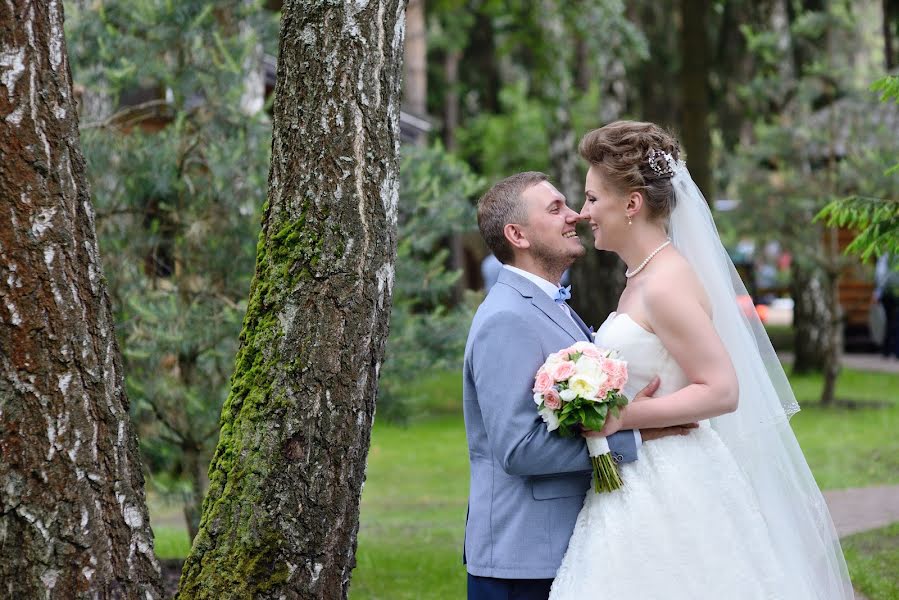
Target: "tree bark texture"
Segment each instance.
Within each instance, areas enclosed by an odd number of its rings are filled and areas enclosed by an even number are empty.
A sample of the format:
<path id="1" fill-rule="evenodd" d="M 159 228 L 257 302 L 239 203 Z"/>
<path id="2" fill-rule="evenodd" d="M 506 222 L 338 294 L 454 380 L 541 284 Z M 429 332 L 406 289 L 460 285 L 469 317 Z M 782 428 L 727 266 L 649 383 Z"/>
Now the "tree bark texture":
<path id="1" fill-rule="evenodd" d="M 883 18 L 884 53 L 886 70 L 891 71 L 899 65 L 899 41 L 896 40 L 899 38 L 899 0 L 882 0 Z"/>
<path id="2" fill-rule="evenodd" d="M 460 110 L 459 89 L 459 66 L 462 56 L 461 50 L 451 49 L 447 51 L 444 63 L 445 77 L 444 112 L 443 135 L 444 144 L 448 152 L 454 152 L 457 146 L 456 133 L 459 123 Z"/>
<path id="3" fill-rule="evenodd" d="M 669 127 L 675 127 L 681 122 L 682 104 L 682 86 L 678 85 L 678 75 L 681 69 L 679 48 L 680 42 L 679 32 L 683 25 L 672 18 L 677 12 L 678 6 L 676 0 L 643 0 L 627 3 L 629 13 L 643 32 L 651 49 L 651 59 L 635 66 L 631 71 L 638 84 L 630 88 L 631 94 L 626 103 L 630 112 L 640 115 L 639 118 Z"/>
<path id="4" fill-rule="evenodd" d="M 162 598 L 159 567 L 155 559 L 136 437 L 131 425 L 107 288 L 103 278 L 87 181 L 63 29 L 63 3 L 8 0 L 0 4 L 0 297 L 0 595 L 4 598 Z"/>
<path id="5" fill-rule="evenodd" d="M 791 296 L 794 300 L 794 343 L 795 361 L 793 367 L 794 373 L 822 372 L 832 360 L 828 360 L 828 355 L 832 355 L 831 346 L 839 335 L 838 305 L 833 307 L 836 300 L 832 298 L 831 285 L 823 268 L 802 264 L 795 260 L 791 270 Z"/>
<path id="6" fill-rule="evenodd" d="M 683 106 L 681 125 L 681 138 L 684 144 L 691 173 L 697 185 L 703 192 L 709 201 L 713 200 L 711 169 L 711 141 L 709 129 L 709 77 L 711 65 L 708 38 L 708 18 L 711 7 L 708 0 L 681 0 L 683 27 L 681 33 L 682 63 L 681 79 Z"/>
<path id="7" fill-rule="evenodd" d="M 387 337 L 395 261 L 398 182 L 399 109 L 404 35 L 404 3 L 398 0 L 345 3 L 289 0 L 283 4 L 269 191 L 257 253 L 256 267 L 229 396 L 222 411 L 220 440 L 208 475 L 210 480 L 199 531 L 183 570 L 179 598 L 346 598 L 354 562 L 360 498 L 375 407 L 377 379 Z"/>

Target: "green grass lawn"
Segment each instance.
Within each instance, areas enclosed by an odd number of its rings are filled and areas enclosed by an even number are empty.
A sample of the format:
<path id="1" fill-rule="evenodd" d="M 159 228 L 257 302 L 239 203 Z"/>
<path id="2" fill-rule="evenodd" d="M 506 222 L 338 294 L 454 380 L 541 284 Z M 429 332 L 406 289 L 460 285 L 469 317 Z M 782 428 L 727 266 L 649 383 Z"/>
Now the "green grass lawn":
<path id="1" fill-rule="evenodd" d="M 837 381 L 837 398 L 858 401 L 863 407 L 865 401 L 887 403 L 887 407 L 849 408 L 821 408 L 817 403 L 822 383 L 820 376 L 791 376 L 790 380 L 802 410 L 790 421 L 820 487 L 824 490 L 883 484 L 899 484 L 899 438 L 894 434 L 899 428 L 899 375 L 844 370 Z"/>
<path id="2" fill-rule="evenodd" d="M 467 448 L 461 412 L 461 378 L 458 373 L 440 373 L 417 383 L 418 391 L 429 399 L 426 404 L 417 406 L 408 424 L 401 426 L 376 420 L 368 462 L 367 479 L 363 494 L 356 566 L 349 595 L 353 600 L 374 599 L 439 599 L 464 597 L 465 573 L 461 561 L 468 483 Z M 888 408 L 821 409 L 816 402 L 821 383 L 818 377 L 791 378 L 803 411 L 793 418 L 792 425 L 820 486 L 825 489 L 895 483 L 899 483 L 899 445 L 893 433 L 899 428 L 899 375 L 891 375 L 843 371 L 838 388 L 838 397 L 860 400 L 892 401 Z M 854 535 L 846 553 L 855 580 L 871 582 L 872 589 L 897 584 L 899 567 L 896 551 L 883 550 L 898 537 L 894 533 L 882 543 L 855 542 Z M 166 527 L 155 529 L 160 556 L 184 556 L 189 549 L 186 536 Z"/>
<path id="3" fill-rule="evenodd" d="M 884 528 L 858 534 L 845 538 L 842 543 L 853 583 L 857 589 L 867 596 L 869 600 L 894 600 L 899 597 L 899 526 L 899 522 Z"/>

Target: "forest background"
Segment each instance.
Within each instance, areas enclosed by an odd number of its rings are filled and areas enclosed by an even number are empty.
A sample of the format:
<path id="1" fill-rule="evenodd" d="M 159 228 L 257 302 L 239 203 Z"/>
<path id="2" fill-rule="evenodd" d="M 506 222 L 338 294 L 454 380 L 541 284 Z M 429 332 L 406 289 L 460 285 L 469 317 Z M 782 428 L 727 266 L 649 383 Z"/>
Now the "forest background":
<path id="1" fill-rule="evenodd" d="M 780 350 L 792 352 L 793 383 L 809 410 L 793 421 L 820 484 L 827 488 L 899 483 L 896 443 L 885 433 L 898 425 L 899 378 L 842 370 L 842 352 L 867 343 L 851 314 L 872 292 L 873 259 L 896 243 L 894 235 L 869 240 L 867 262 L 841 251 L 849 240 L 814 216 L 836 200 L 863 216 L 898 198 L 896 68 L 899 63 L 899 1 L 844 2 L 820 0 L 629 2 L 613 1 L 412 0 L 407 6 L 397 270 L 386 362 L 381 374 L 353 597 L 423 597 L 414 590 L 433 589 L 434 598 L 457 594 L 463 572 L 459 562 L 467 480 L 458 370 L 468 322 L 483 292 L 479 266 L 487 251 L 476 239 L 475 200 L 495 180 L 522 169 L 546 171 L 576 209 L 581 204 L 584 169 L 574 149 L 581 133 L 619 117 L 651 120 L 670 128 L 683 141 L 691 171 L 715 209 L 720 230 L 758 295 L 791 298 L 792 323 L 769 328 Z M 79 99 L 82 141 L 97 215 L 97 231 L 124 361 L 127 388 L 146 471 L 159 557 L 184 558 L 195 533 L 252 278 L 271 151 L 271 100 L 278 51 L 279 2 L 103 0 L 65 3 L 68 50 Z M 603 321 L 623 285 L 623 267 L 614 258 L 593 252 L 571 272 L 577 310 L 592 324 Z M 852 561 L 870 597 L 898 584 L 876 567 L 899 546 L 895 526 Z M 859 441 L 853 458 L 835 458 L 833 429 L 847 425 Z"/>

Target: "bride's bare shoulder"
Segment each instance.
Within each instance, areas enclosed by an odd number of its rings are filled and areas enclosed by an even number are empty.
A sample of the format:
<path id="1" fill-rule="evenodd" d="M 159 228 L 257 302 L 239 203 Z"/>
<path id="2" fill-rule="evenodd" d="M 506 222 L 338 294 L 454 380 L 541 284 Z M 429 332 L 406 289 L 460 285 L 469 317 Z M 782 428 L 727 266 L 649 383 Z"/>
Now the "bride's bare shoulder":
<path id="1" fill-rule="evenodd" d="M 672 251 L 660 256 L 663 260 L 659 261 L 652 273 L 652 277 L 647 278 L 644 290 L 644 299 L 650 307 L 662 304 L 670 306 L 672 302 L 697 302 L 707 313 L 711 314 L 711 304 L 703 286 L 696 272 L 689 263 L 676 249 L 672 248 Z"/>

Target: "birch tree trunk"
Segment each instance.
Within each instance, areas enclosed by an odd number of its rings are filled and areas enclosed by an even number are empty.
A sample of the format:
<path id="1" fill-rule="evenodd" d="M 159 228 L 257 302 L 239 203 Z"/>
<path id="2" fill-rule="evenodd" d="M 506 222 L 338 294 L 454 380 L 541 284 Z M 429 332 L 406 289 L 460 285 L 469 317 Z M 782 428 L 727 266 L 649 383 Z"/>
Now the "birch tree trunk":
<path id="1" fill-rule="evenodd" d="M 797 259 L 791 266 L 791 276 L 790 293 L 794 301 L 794 343 L 795 361 L 793 365 L 793 372 L 799 374 L 823 371 L 826 357 L 826 329 L 822 326 L 829 322 L 830 314 L 826 294 L 827 285 L 823 270 L 813 265 L 801 264 Z"/>
<path id="2" fill-rule="evenodd" d="M 404 3 L 398 0 L 346 3 L 288 0 L 283 6 L 268 200 L 257 250 L 256 268 L 229 397 L 221 415 L 222 432 L 209 473 L 210 480 L 199 531 L 182 573 L 179 598 L 347 598 L 357 538 L 359 503 L 375 407 L 377 379 L 388 331 L 395 258 L 398 181 L 399 110 L 404 28 Z"/>
<path id="3" fill-rule="evenodd" d="M 162 598 L 159 569 L 154 554 L 136 437 L 130 424 L 119 350 L 99 256 L 64 35 L 62 3 L 9 0 L 0 4 L 0 293 L 0 594 L 5 598 Z"/>

